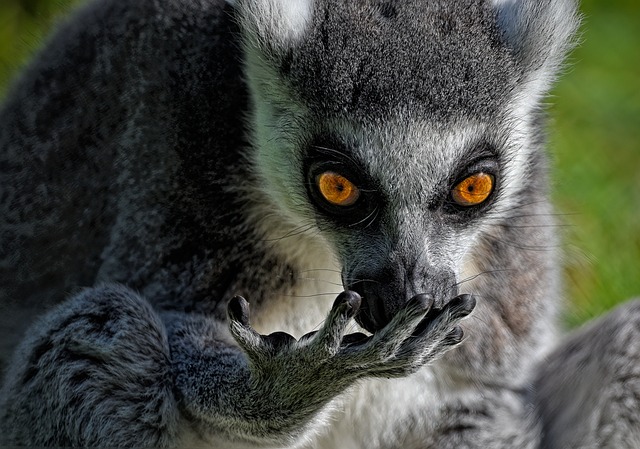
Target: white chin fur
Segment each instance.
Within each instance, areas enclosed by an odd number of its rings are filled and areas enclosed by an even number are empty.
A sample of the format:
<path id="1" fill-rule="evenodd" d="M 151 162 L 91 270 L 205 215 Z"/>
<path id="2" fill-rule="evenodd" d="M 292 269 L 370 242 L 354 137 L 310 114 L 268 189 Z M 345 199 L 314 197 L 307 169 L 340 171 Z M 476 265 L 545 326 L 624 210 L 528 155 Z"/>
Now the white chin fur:
<path id="1" fill-rule="evenodd" d="M 259 38 L 284 44 L 291 42 L 302 36 L 312 18 L 313 10 L 313 0 L 227 0 L 227 2 L 240 10 L 243 24 L 246 29 L 253 29 Z"/>

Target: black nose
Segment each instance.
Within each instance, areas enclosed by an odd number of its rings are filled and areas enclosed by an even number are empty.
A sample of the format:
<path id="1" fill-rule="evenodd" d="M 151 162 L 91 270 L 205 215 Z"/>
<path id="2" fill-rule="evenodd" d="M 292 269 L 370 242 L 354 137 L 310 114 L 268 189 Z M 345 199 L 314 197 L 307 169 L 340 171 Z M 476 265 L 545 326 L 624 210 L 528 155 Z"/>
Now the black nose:
<path id="1" fill-rule="evenodd" d="M 380 296 L 380 289 L 376 288 L 375 281 L 360 281 L 348 287 L 348 289 L 357 292 L 362 298 L 361 306 L 358 313 L 355 317 L 356 322 L 365 329 L 373 333 L 383 328 L 388 324 L 392 317 L 385 309 L 383 300 Z"/>
<path id="2" fill-rule="evenodd" d="M 358 293 L 362 299 L 361 307 L 355 319 L 358 324 L 370 332 L 374 333 L 385 327 L 413 296 L 420 294 L 427 294 L 434 298 L 436 307 L 442 307 L 458 294 L 453 272 L 449 270 L 436 270 L 430 267 L 408 274 L 406 270 L 385 270 L 374 276 L 361 275 L 354 278 L 363 279 L 346 286 L 347 290 L 352 290 Z"/>

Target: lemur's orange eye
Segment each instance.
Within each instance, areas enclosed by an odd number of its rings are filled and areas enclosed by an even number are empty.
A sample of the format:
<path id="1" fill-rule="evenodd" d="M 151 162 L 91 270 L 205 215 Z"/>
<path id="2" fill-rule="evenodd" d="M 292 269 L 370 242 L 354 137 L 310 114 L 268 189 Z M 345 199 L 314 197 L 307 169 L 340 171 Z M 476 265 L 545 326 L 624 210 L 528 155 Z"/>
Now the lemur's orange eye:
<path id="1" fill-rule="evenodd" d="M 456 185 L 451 192 L 453 200 L 459 205 L 467 207 L 479 205 L 487 199 L 493 190 L 495 180 L 494 176 L 483 172 L 479 172 L 468 177 Z"/>
<path id="2" fill-rule="evenodd" d="M 316 181 L 318 189 L 323 198 L 329 203 L 336 206 L 351 206 L 357 201 L 360 195 L 360 191 L 356 185 L 340 174 L 330 171 L 326 171 L 316 177 Z"/>

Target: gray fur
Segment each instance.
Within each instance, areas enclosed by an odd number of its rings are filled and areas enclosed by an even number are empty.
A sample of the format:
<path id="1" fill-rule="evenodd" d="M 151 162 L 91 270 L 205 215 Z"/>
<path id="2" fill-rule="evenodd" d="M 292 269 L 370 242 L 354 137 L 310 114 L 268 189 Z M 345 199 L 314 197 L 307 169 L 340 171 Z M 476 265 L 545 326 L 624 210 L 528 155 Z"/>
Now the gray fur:
<path id="1" fill-rule="evenodd" d="M 535 377 L 535 402 L 541 410 L 542 421 L 546 431 L 543 437 L 543 446 L 551 449 L 596 447 L 601 448 L 629 448 L 640 447 L 640 366 L 637 362 L 640 358 L 640 300 L 636 299 L 619 307 L 609 314 L 589 323 L 569 337 L 562 346 L 553 351 L 539 367 Z"/>
<path id="2" fill-rule="evenodd" d="M 108 0 L 88 4 L 63 25 L 14 85 L 0 112 L 0 361 L 5 371 L 0 397 L 0 444 L 54 446 L 437 448 L 634 447 L 637 442 L 638 377 L 637 302 L 561 342 L 555 329 L 559 300 L 557 245 L 550 203 L 540 101 L 557 74 L 578 23 L 572 0 L 357 1 L 301 0 L 293 7 L 282 0 Z M 319 206 L 309 188 L 309 172 L 316 163 L 340 164 L 357 172 L 371 209 L 339 218 Z M 454 209 L 447 192 L 472 163 L 494 172 L 498 187 L 485 208 Z M 584 432 L 569 431 L 563 422 L 582 421 Z M 353 334 L 353 318 L 374 335 Z M 575 388 L 586 393 L 578 400 L 567 391 Z"/>
<path id="3" fill-rule="evenodd" d="M 165 446 L 176 440 L 179 417 L 176 401 L 172 393 L 173 385 L 169 348 L 166 332 L 157 314 L 148 303 L 126 288 L 115 285 L 87 290 L 49 313 L 20 344 L 16 363 L 11 365 L 0 394 L 0 420 L 2 424 L 3 443 L 45 447 L 54 446 L 138 446 Z M 16 391 L 23 392 L 20 401 L 14 401 Z"/>

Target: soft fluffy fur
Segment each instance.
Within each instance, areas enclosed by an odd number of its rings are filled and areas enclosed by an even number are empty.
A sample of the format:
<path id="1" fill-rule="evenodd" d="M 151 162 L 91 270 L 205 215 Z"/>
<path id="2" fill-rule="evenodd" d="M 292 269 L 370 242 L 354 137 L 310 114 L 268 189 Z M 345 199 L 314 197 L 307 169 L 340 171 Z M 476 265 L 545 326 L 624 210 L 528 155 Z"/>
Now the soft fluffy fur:
<path id="1" fill-rule="evenodd" d="M 0 357 L 5 376 L 0 395 L 0 444 L 44 446 L 155 446 L 369 448 L 497 448 L 638 447 L 640 443 L 640 308 L 634 302 L 561 341 L 556 330 L 559 294 L 555 228 L 548 193 L 541 103 L 557 73 L 579 22 L 572 0 L 357 1 L 209 0 L 105 0 L 86 5 L 62 27 L 13 86 L 0 113 Z M 316 204 L 308 173 L 319 163 L 350 167 L 367 188 L 368 213 L 336 216 Z M 476 164 L 494 171 L 498 187 L 486 206 L 462 210 L 451 205 L 450 188 Z M 353 319 L 375 334 L 354 334 Z"/>

